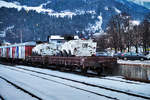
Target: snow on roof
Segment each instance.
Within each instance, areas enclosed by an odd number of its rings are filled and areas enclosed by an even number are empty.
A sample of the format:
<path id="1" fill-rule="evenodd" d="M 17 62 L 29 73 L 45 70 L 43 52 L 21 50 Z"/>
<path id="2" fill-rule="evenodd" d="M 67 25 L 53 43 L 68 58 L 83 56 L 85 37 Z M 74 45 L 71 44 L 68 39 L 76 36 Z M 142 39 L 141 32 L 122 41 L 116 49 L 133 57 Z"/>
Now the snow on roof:
<path id="1" fill-rule="evenodd" d="M 108 10 L 110 9 L 106 6 L 105 5 L 104 10 Z"/>
<path id="2" fill-rule="evenodd" d="M 11 43 L 4 41 L 6 42 L 2 43 L 2 45 L 7 46 L 7 45 L 11 45 Z"/>
<path id="3" fill-rule="evenodd" d="M 118 9 L 114 7 L 114 10 L 119 14 L 122 12 Z"/>
<path id="4" fill-rule="evenodd" d="M 74 39 L 79 39 L 79 36 L 74 36 Z"/>
<path id="5" fill-rule="evenodd" d="M 139 25 L 140 23 L 140 21 L 136 20 L 131 20 L 130 23 L 134 25 L 135 27 L 135 25 Z"/>
<path id="6" fill-rule="evenodd" d="M 36 44 L 36 42 L 26 42 L 24 43 L 19 43 L 6 46 L 0 46 L 0 48 L 3 47 L 9 47 L 22 46 L 35 46 Z"/>
<path id="7" fill-rule="evenodd" d="M 53 35 L 49 37 L 51 38 L 49 39 L 64 39 L 64 37 L 62 37 L 59 35 Z"/>

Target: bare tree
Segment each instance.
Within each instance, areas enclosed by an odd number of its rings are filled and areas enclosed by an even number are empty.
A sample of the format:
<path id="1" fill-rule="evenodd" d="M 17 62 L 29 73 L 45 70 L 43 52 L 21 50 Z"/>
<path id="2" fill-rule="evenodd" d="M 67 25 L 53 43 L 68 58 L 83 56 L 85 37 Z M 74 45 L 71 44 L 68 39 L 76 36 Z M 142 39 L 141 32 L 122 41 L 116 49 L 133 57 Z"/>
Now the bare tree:
<path id="1" fill-rule="evenodd" d="M 129 19 L 130 17 L 126 14 L 118 14 L 120 15 L 116 15 L 112 17 L 109 23 L 107 32 L 110 40 L 112 41 L 112 47 L 115 48 L 116 53 L 119 49 L 119 51 L 123 51 L 127 45 L 126 45 L 127 43 L 130 47 L 130 43 L 132 43 L 128 40 L 129 38 L 129 31 L 128 33 L 129 27 L 128 29 L 129 23 Z"/>
<path id="2" fill-rule="evenodd" d="M 104 49 L 109 47 L 110 46 L 109 42 L 108 37 L 107 35 L 101 35 L 97 38 L 96 39 L 96 40 L 98 44 L 97 43 L 98 51 L 103 51 Z"/>
<path id="3" fill-rule="evenodd" d="M 142 44 L 143 45 L 143 49 L 144 53 L 147 53 L 147 50 L 150 46 L 150 24 L 149 20 L 145 19 L 141 24 L 140 26 L 141 32 L 140 32 Z"/>

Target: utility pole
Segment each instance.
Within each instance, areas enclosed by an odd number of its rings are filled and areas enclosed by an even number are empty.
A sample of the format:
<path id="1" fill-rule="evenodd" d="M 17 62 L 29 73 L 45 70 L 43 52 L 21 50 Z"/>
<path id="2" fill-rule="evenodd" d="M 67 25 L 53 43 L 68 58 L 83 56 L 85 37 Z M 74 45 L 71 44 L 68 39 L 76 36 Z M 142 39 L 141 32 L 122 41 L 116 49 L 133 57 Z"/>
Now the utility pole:
<path id="1" fill-rule="evenodd" d="M 22 29 L 21 31 L 20 41 L 22 44 Z"/>

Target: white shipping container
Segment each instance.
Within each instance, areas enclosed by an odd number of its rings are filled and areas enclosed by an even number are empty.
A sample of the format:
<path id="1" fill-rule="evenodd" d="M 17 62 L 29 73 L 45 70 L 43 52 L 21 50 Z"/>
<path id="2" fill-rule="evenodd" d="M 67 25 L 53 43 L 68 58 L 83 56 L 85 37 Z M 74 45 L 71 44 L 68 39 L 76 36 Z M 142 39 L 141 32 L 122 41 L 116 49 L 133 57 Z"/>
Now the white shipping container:
<path id="1" fill-rule="evenodd" d="M 15 59 L 19 58 L 19 47 L 17 46 L 16 45 L 15 54 L 14 58 L 17 58 Z"/>
<path id="2" fill-rule="evenodd" d="M 25 59 L 25 46 L 23 46 L 22 49 L 22 58 Z"/>
<path id="3" fill-rule="evenodd" d="M 5 46 L 3 49 L 3 57 L 6 57 L 7 53 L 7 48 Z"/>
<path id="4" fill-rule="evenodd" d="M 10 47 L 9 56 L 11 59 L 12 57 L 12 47 Z"/>
<path id="5" fill-rule="evenodd" d="M 19 46 L 19 59 L 23 59 L 21 58 L 25 59 L 25 46 Z"/>

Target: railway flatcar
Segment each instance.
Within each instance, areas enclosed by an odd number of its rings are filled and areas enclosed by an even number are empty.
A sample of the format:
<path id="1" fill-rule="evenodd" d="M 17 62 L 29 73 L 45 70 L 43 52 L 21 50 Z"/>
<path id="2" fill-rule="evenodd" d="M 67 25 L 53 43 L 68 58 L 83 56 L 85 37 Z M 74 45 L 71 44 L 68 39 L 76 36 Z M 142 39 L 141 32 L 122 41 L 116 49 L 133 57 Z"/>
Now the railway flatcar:
<path id="1" fill-rule="evenodd" d="M 67 41 L 64 43 L 60 45 L 61 44 L 49 43 L 41 44 L 36 45 L 36 42 L 29 42 L 16 44 L 5 46 L 0 46 L 0 61 L 5 61 L 13 63 L 19 63 L 29 65 L 34 65 L 47 67 L 48 66 L 55 65 L 59 67 L 59 68 L 68 69 L 68 68 L 72 70 L 78 69 L 82 70 L 80 71 L 86 73 L 89 69 L 95 72 L 101 73 L 102 71 L 102 69 L 109 68 L 107 69 L 112 69 L 113 67 L 117 62 L 117 60 L 115 58 L 111 57 L 101 57 L 91 56 L 96 53 L 96 43 L 91 40 L 70 40 L 72 41 Z M 66 56 L 57 55 L 57 53 L 64 53 L 68 56 Z M 34 55 L 34 53 L 38 53 L 38 55 Z M 67 55 L 75 55 L 73 56 L 69 56 Z"/>

